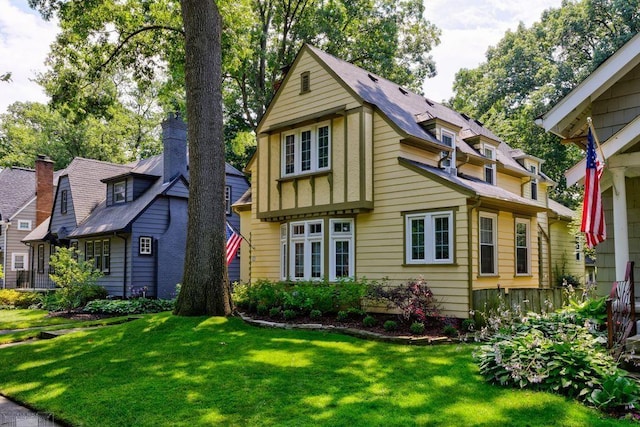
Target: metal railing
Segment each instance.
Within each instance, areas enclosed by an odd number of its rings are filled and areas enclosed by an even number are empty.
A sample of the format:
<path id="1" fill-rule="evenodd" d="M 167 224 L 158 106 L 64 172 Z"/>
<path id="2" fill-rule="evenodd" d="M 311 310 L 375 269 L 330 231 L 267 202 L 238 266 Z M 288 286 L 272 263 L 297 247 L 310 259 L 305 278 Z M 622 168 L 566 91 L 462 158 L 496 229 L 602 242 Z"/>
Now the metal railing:
<path id="1" fill-rule="evenodd" d="M 624 348 L 627 338 L 635 334 L 636 326 L 634 284 L 634 276 L 633 271 L 634 265 L 634 261 L 628 261 L 626 271 L 625 280 L 614 282 L 607 303 L 607 318 L 608 340 L 608 346 L 610 350 L 615 357 L 619 356 Z"/>
<path id="2" fill-rule="evenodd" d="M 50 279 L 48 274 L 44 273 L 37 273 L 32 270 L 22 270 L 17 272 L 16 283 L 16 289 L 42 290 L 55 289 L 56 286 L 54 282 Z"/>

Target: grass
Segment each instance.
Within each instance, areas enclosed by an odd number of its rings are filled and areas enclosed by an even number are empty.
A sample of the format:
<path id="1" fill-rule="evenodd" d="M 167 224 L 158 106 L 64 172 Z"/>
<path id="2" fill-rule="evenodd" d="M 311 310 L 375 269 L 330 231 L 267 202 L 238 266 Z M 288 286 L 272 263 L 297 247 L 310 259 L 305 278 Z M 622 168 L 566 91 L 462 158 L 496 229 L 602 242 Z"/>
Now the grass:
<path id="1" fill-rule="evenodd" d="M 115 317 L 98 320 L 77 320 L 60 317 L 48 317 L 48 312 L 43 310 L 14 309 L 16 310 L 0 310 L 0 331 L 6 331 L 13 330 L 13 332 L 5 333 L 0 334 L 0 345 L 14 342 L 23 341 L 38 337 L 41 331 L 46 330 L 54 330 L 70 328 L 98 326 L 118 323 L 122 323 L 128 316 Z"/>
<path id="2" fill-rule="evenodd" d="M 119 325 L 79 332 L 54 339 L 0 349 L 0 392 L 74 425 L 97 426 L 217 425 L 232 426 L 403 426 L 407 425 L 466 426 L 494 425 L 529 426 L 563 425 L 570 426 L 624 425 L 625 421 L 607 419 L 600 413 L 568 399 L 552 394 L 508 389 L 489 385 L 482 380 L 471 356 L 474 347 L 468 344 L 418 347 L 371 342 L 345 336 L 320 332 L 254 328 L 234 318 L 181 318 L 162 313 Z"/>

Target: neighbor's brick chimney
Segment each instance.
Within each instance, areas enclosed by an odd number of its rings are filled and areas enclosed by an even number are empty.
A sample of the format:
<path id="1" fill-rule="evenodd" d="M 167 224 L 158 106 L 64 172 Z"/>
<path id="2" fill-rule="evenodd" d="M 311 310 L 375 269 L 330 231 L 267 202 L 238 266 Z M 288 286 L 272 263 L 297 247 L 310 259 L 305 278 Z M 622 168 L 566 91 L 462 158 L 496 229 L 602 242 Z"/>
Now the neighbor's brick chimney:
<path id="1" fill-rule="evenodd" d="M 40 225 L 45 220 L 51 215 L 53 204 L 53 182 L 54 162 L 49 159 L 49 157 L 39 154 L 35 162 L 36 180 L 36 226 Z"/>
<path id="2" fill-rule="evenodd" d="M 187 169 L 187 129 L 186 125 L 178 113 L 171 113 L 162 123 L 163 158 L 164 166 L 163 182 L 168 182 L 181 174 L 186 177 Z"/>

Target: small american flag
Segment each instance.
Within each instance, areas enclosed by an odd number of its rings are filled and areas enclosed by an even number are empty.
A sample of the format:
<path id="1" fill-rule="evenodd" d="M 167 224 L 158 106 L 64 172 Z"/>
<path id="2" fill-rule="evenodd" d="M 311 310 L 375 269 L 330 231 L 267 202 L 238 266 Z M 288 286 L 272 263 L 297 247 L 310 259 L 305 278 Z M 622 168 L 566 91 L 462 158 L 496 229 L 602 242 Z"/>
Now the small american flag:
<path id="1" fill-rule="evenodd" d="M 230 224 L 226 221 L 226 234 L 227 238 L 226 249 L 226 261 L 228 266 L 234 258 L 237 252 L 240 247 L 242 240 L 242 236 L 232 228 Z"/>
<path id="2" fill-rule="evenodd" d="M 606 239 L 606 229 L 600 189 L 600 181 L 603 171 L 603 164 L 599 159 L 595 147 L 594 138 L 592 134 L 591 127 L 589 127 L 587 139 L 585 186 L 583 207 L 581 227 L 580 231 L 585 233 L 585 237 L 587 245 L 592 248 Z"/>

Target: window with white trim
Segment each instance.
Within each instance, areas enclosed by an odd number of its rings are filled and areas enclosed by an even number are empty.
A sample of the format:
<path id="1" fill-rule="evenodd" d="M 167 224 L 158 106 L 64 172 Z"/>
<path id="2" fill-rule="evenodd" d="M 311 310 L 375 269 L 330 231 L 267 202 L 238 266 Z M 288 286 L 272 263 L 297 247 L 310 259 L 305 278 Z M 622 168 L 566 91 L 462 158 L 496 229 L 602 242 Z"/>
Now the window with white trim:
<path id="1" fill-rule="evenodd" d="M 26 253 L 12 253 L 12 257 L 11 268 L 12 271 L 17 271 L 26 270 L 28 265 L 28 254 Z"/>
<path id="2" fill-rule="evenodd" d="M 479 258 L 481 275 L 493 275 L 497 274 L 497 215 L 493 214 L 483 213 L 479 215 L 479 238 L 480 254 Z"/>
<path id="3" fill-rule="evenodd" d="M 282 176 L 288 176 L 317 172 L 330 169 L 330 127 L 328 123 L 324 123 L 314 126 L 297 129 L 291 132 L 284 134 L 282 144 Z"/>
<path id="4" fill-rule="evenodd" d="M 453 262 L 453 211 L 445 211 L 443 212 L 432 212 L 406 215 L 406 229 L 405 233 L 406 249 L 406 264 L 426 264 L 449 263 Z"/>
<path id="5" fill-rule="evenodd" d="M 284 223 L 286 224 L 281 224 L 280 229 L 280 243 L 281 251 L 280 262 L 281 260 L 280 267 L 280 275 L 281 279 L 285 280 L 288 278 L 287 269 L 288 252 L 287 251 L 288 246 L 287 243 L 287 238 L 288 234 L 287 232 L 288 228 L 288 224 Z"/>
<path id="6" fill-rule="evenodd" d="M 484 164 L 484 180 L 488 183 L 494 185 L 496 184 L 496 167 L 495 163 Z M 495 148 L 490 146 L 485 145 L 483 148 L 483 156 L 487 158 L 495 161 L 496 157 Z"/>
<path id="7" fill-rule="evenodd" d="M 87 241 L 85 243 L 85 261 L 89 261 L 93 263 L 94 268 L 107 274 L 110 273 L 110 239 Z"/>
<path id="8" fill-rule="evenodd" d="M 32 227 L 32 221 L 30 220 L 18 220 L 17 225 L 17 229 L 21 231 L 30 231 Z"/>
<path id="9" fill-rule="evenodd" d="M 354 261 L 354 224 L 353 219 L 332 219 L 329 221 L 330 231 L 330 258 L 329 267 L 330 269 L 329 280 L 333 281 L 342 278 L 355 276 Z"/>
<path id="10" fill-rule="evenodd" d="M 139 236 L 139 255 L 152 255 L 153 252 L 152 247 L 152 237 L 145 236 L 141 236 L 140 238 Z"/>
<path id="11" fill-rule="evenodd" d="M 124 203 L 126 200 L 126 181 L 121 181 L 113 184 L 113 203 Z"/>
<path id="12" fill-rule="evenodd" d="M 532 200 L 538 200 L 538 181 L 536 177 L 532 177 L 530 183 L 530 195 Z M 537 166 L 532 165 L 531 164 L 530 169 L 531 173 L 535 174 L 537 178 Z"/>
<path id="13" fill-rule="evenodd" d="M 290 234 L 290 265 L 289 272 L 292 279 L 297 280 L 310 280 L 321 279 L 324 273 L 323 268 L 324 263 L 323 254 L 323 220 L 315 220 L 313 221 L 295 222 L 291 223 L 289 228 Z"/>
<path id="14" fill-rule="evenodd" d="M 449 157 L 447 159 L 442 161 L 441 165 L 447 170 L 451 168 L 456 166 L 456 151 L 455 134 L 446 130 L 442 129 L 441 132 L 441 142 L 446 145 L 452 148 L 451 152 L 444 151 L 440 154 L 442 158 Z"/>
<path id="15" fill-rule="evenodd" d="M 530 237 L 529 235 L 530 221 L 528 220 L 516 218 L 515 223 L 515 237 L 516 259 L 516 275 L 526 275 L 530 274 L 530 254 L 529 246 Z"/>

